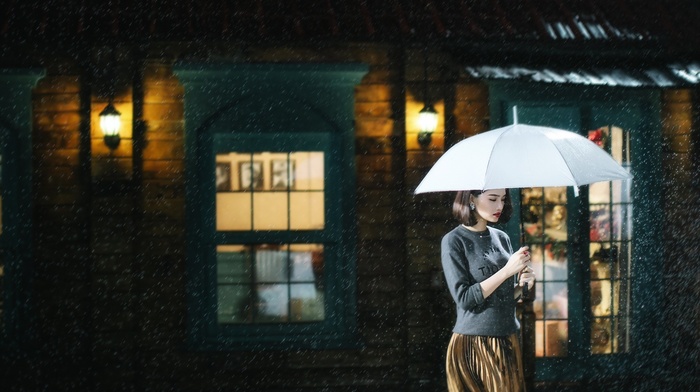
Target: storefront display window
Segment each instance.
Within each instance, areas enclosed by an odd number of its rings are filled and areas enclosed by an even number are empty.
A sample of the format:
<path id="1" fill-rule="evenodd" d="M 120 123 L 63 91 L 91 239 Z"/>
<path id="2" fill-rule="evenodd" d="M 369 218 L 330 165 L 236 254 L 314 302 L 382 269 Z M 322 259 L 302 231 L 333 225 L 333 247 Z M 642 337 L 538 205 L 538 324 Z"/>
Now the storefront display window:
<path id="1" fill-rule="evenodd" d="M 588 188 L 588 251 L 586 255 L 590 268 L 590 354 L 610 354 L 628 352 L 630 345 L 631 296 L 632 224 L 632 201 L 629 181 L 611 181 L 591 184 Z M 567 200 L 567 188 L 555 188 L 528 188 L 521 191 L 522 220 L 524 243 L 531 247 L 533 258 L 533 266 L 538 277 L 535 300 L 533 304 L 536 320 L 535 343 L 537 357 L 563 357 L 569 354 L 569 262 L 579 262 L 570 260 L 569 245 L 580 241 L 573 241 L 567 219 L 572 200 Z M 629 133 L 618 127 L 612 126 L 595 129 L 588 133 L 589 139 L 608 151 L 625 169 L 630 167 Z"/>
<path id="2" fill-rule="evenodd" d="M 632 203 L 629 181 L 615 181 L 593 184 L 589 187 L 590 245 L 589 254 L 590 270 L 591 354 L 610 354 L 627 352 L 630 346 L 631 274 L 632 246 Z M 614 126 L 605 126 L 589 132 L 589 138 L 612 155 L 614 159 L 627 168 L 630 167 L 630 151 L 629 132 Z"/>

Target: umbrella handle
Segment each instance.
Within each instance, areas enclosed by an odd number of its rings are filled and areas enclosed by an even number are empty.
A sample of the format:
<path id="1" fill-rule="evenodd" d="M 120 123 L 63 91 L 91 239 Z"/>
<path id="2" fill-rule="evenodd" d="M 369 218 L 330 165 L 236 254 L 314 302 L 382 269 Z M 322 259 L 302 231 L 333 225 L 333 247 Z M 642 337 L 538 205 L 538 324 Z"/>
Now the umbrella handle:
<path id="1" fill-rule="evenodd" d="M 534 292 L 530 289 L 528 284 L 526 284 L 522 287 L 522 291 L 521 298 L 525 301 L 534 301 Z M 534 283 L 533 281 L 533 285 L 534 287 Z"/>
<path id="2" fill-rule="evenodd" d="M 520 209 L 520 244 L 526 244 L 525 228 L 522 216 L 522 209 Z M 530 299 L 530 294 L 529 285 L 525 284 L 522 288 L 521 297 L 523 301 L 534 301 L 534 295 Z M 513 108 L 514 112 L 514 117 L 517 123 L 517 106 Z M 533 284 L 534 286 L 534 281 Z"/>
<path id="3" fill-rule="evenodd" d="M 521 288 L 521 298 L 525 301 L 533 301 L 534 299 L 534 294 L 532 298 L 530 296 L 531 291 L 529 287 L 530 285 L 526 283 Z M 520 275 L 524 270 L 519 273 L 518 274 L 518 282 L 520 279 Z M 534 283 L 533 281 L 533 285 L 534 287 Z"/>

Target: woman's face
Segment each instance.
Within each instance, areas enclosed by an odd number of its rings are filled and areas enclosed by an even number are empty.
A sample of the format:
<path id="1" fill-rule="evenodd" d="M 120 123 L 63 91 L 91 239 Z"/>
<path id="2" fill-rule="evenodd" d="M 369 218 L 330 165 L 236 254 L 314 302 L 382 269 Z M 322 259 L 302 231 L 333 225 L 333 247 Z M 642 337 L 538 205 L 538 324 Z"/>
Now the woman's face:
<path id="1" fill-rule="evenodd" d="M 475 210 L 480 217 L 488 222 L 494 223 L 498 222 L 500 216 L 505 204 L 506 196 L 506 189 L 494 189 L 492 190 L 487 190 L 475 197 L 473 199 L 475 206 Z"/>

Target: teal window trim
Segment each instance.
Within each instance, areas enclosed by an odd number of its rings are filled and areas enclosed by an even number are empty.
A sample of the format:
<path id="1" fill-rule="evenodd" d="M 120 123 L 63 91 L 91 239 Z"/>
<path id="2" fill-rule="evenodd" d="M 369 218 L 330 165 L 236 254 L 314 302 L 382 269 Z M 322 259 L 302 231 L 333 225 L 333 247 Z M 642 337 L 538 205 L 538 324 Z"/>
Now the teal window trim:
<path id="1" fill-rule="evenodd" d="M 513 82 L 493 82 L 489 84 L 491 128 L 512 124 L 512 106 L 534 106 L 549 107 L 561 106 L 581 108 L 581 125 L 601 124 L 615 117 L 615 125 L 631 131 L 632 163 L 633 236 L 632 285 L 632 314 L 631 331 L 634 341 L 630 352 L 611 355 L 593 355 L 588 348 L 590 343 L 590 282 L 587 277 L 588 267 L 583 268 L 573 260 L 588 258 L 588 220 L 576 215 L 576 210 L 587 207 L 587 189 L 582 188 L 580 198 L 574 198 L 572 189 L 567 190 L 570 216 L 568 221 L 573 230 L 569 233 L 579 239 L 568 243 L 569 268 L 573 273 L 569 280 L 569 302 L 570 338 L 579 340 L 569 347 L 569 356 L 562 358 L 536 358 L 536 380 L 580 380 L 615 374 L 632 374 L 660 365 L 661 356 L 654 354 L 661 350 L 660 341 L 651 337 L 662 334 L 658 314 L 663 294 L 650 271 L 662 270 L 663 248 L 657 245 L 663 240 L 661 231 L 662 211 L 658 207 L 660 202 L 659 193 L 650 193 L 649 189 L 661 189 L 661 140 L 660 91 L 656 89 L 628 89 L 605 87 L 586 87 Z M 516 245 L 519 241 L 520 227 L 517 207 L 506 229 Z M 519 115 L 519 122 L 527 123 L 526 119 Z M 578 314 L 571 315 L 576 306 Z"/>
<path id="2" fill-rule="evenodd" d="M 247 350 L 309 348 L 313 349 L 358 347 L 359 341 L 356 332 L 355 248 L 356 244 L 354 200 L 355 186 L 354 147 L 354 87 L 368 70 L 364 64 L 212 64 L 182 63 L 175 66 L 175 72 L 185 88 L 185 117 L 187 245 L 188 347 L 194 350 Z M 326 161 L 326 228 L 322 234 L 306 231 L 289 233 L 279 232 L 235 233 L 215 232 L 213 219 L 215 188 L 213 173 L 216 152 L 233 151 L 250 152 L 272 150 L 292 151 L 295 145 L 322 143 Z M 221 325 L 216 320 L 216 266 L 213 252 L 216 245 L 230 241 L 237 243 L 252 241 L 258 243 L 284 240 L 285 236 L 298 242 L 318 242 L 324 244 L 325 270 L 328 294 L 325 321 L 316 323 L 271 325 Z M 301 139 L 295 142 L 284 135 L 298 135 Z M 259 135 L 252 143 L 248 135 Z M 284 148 L 277 145 L 281 140 Z"/>
<path id="3" fill-rule="evenodd" d="M 3 290 L 5 330 L 0 333 L 0 353 L 12 356 L 16 352 L 31 347 L 33 338 L 32 305 L 32 174 L 32 131 L 31 127 L 32 89 L 40 78 L 44 76 L 44 71 L 39 69 L 0 69 L 0 150 L 2 157 L 2 219 L 3 231 L 0 237 L 0 251 L 4 264 L 4 278 L 0 290 Z"/>

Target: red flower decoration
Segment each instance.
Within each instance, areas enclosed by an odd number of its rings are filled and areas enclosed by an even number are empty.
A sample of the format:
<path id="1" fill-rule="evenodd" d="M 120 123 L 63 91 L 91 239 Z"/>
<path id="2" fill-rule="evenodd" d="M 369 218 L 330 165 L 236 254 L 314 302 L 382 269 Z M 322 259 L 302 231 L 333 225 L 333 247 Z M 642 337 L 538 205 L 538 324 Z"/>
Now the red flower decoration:
<path id="1" fill-rule="evenodd" d="M 588 139 L 590 140 L 600 147 L 604 147 L 605 141 L 605 133 L 603 129 L 596 129 L 598 130 L 593 130 L 588 132 Z"/>

